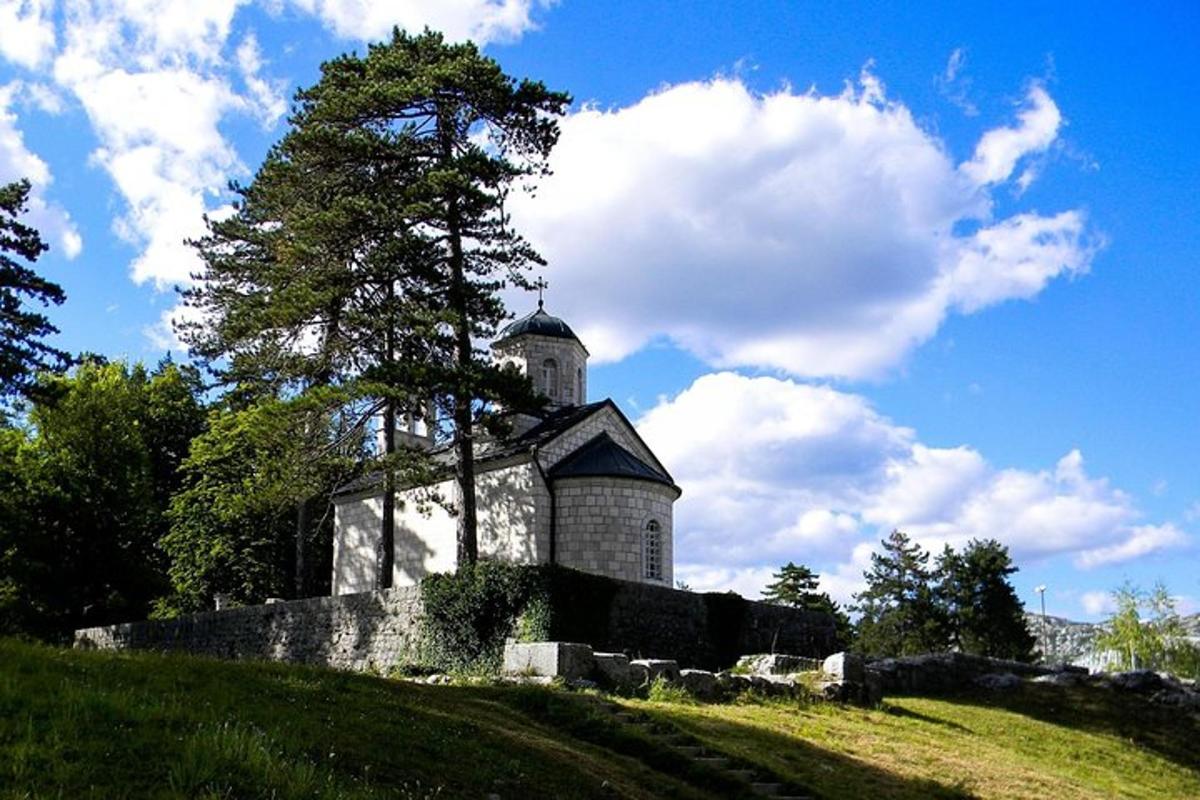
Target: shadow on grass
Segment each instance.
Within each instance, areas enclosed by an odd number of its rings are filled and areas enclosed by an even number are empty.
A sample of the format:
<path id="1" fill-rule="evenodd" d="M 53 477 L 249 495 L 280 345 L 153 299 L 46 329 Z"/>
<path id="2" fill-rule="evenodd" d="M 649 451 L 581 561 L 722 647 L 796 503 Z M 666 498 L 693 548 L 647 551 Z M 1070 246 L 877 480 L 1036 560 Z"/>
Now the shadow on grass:
<path id="1" fill-rule="evenodd" d="M 962 787 L 899 775 L 857 759 L 833 752 L 803 739 L 735 721 L 705 717 L 702 723 L 679 718 L 666 708 L 656 708 L 648 714 L 657 722 L 693 736 L 712 750 L 733 758 L 734 766 L 755 768 L 765 776 L 788 783 L 811 797 L 894 798 L 966 800 L 975 796 Z M 563 694 L 542 692 L 515 700 L 523 713 L 530 714 L 572 736 L 594 741 L 609 749 L 632 754 L 629 742 L 620 741 L 621 734 L 600 727 L 584 728 L 578 708 L 586 699 Z M 677 774 L 691 782 L 699 781 L 722 797 L 755 797 L 744 783 L 729 780 L 692 766 L 689 760 L 655 742 L 625 734 L 640 751 L 636 753 L 644 762 L 661 771 Z M 519 696 L 511 695 L 508 703 Z"/>
<path id="2" fill-rule="evenodd" d="M 1016 690 L 990 693 L 967 692 L 946 696 L 945 700 L 978 707 L 1000 708 L 1044 722 L 1088 733 L 1112 736 L 1132 743 L 1186 769 L 1200 770 L 1200 752 L 1196 746 L 1200 738 L 1200 722 L 1192 712 L 1151 704 L 1147 696 L 1089 686 L 1065 687 L 1028 683 Z"/>
<path id="3" fill-rule="evenodd" d="M 918 721 L 941 726 L 963 733 L 970 733 L 969 729 L 955 722 L 923 714 L 914 710 L 895 705 L 886 706 L 887 713 L 893 716 L 910 719 Z"/>

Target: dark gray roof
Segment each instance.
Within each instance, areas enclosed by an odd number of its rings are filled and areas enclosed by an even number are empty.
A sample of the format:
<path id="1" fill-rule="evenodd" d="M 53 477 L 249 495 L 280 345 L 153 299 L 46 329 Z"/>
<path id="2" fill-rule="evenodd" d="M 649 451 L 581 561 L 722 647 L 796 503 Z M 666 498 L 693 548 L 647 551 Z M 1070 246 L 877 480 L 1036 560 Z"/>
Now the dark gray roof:
<path id="1" fill-rule="evenodd" d="M 532 448 L 550 441 L 569 428 L 608 405 L 612 405 L 610 399 L 578 406 L 568 406 L 549 412 L 532 428 L 519 436 L 501 443 L 491 449 L 478 454 L 476 463 L 481 465 L 528 452 Z M 382 472 L 376 471 L 362 476 L 336 488 L 335 496 L 355 493 L 375 488 L 382 482 Z M 446 458 L 448 470 L 452 465 L 453 454 L 451 445 L 444 445 L 433 452 L 435 458 Z"/>
<path id="2" fill-rule="evenodd" d="M 547 313 L 539 302 L 539 308 L 531 313 L 512 322 L 501 331 L 496 340 L 497 344 L 520 335 L 535 335 L 573 340 L 582 344 L 576 335 L 563 320 Z"/>
<path id="3" fill-rule="evenodd" d="M 625 477 L 662 483 L 674 487 L 674 483 L 669 476 L 649 465 L 621 446 L 606 432 L 601 432 L 553 466 L 547 475 L 553 479 L 576 477 Z"/>

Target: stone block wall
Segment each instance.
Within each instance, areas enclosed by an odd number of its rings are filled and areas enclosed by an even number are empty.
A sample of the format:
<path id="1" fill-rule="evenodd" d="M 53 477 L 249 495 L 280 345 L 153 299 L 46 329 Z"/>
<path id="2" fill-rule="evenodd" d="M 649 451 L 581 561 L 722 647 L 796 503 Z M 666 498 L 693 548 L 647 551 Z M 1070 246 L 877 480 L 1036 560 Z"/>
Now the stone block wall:
<path id="1" fill-rule="evenodd" d="M 493 353 L 500 364 L 511 363 L 530 377 L 536 391 L 546 395 L 555 406 L 585 404 L 587 395 L 587 354 L 582 345 L 574 340 L 526 334 L 517 341 L 510 341 L 493 346 Z M 556 362 L 558 370 L 558 393 L 552 393 L 543 380 L 543 364 L 549 358 Z"/>
<path id="2" fill-rule="evenodd" d="M 645 581 L 643 535 L 650 520 L 658 522 L 661 545 L 662 585 L 673 585 L 673 532 L 672 509 L 676 494 L 673 488 L 657 483 L 625 478 L 579 477 L 559 479 L 554 486 L 556 501 L 556 561 L 563 566 L 628 581 Z"/>
<path id="3" fill-rule="evenodd" d="M 744 600 L 736 595 L 700 594 L 643 583 L 616 580 L 563 569 L 556 574 L 551 600 L 556 611 L 552 638 L 586 644 L 598 651 L 623 652 L 634 658 L 672 658 L 682 666 L 717 670 L 732 667 L 741 654 L 779 652 L 822 658 L 837 649 L 833 620 L 826 615 Z M 419 662 L 420 627 L 423 610 L 419 587 L 300 600 L 202 613 L 169 620 L 147 621 L 77 630 L 74 646 L 87 649 L 137 649 L 178 652 L 222 658 L 285 661 L 361 671 L 385 671 L 394 666 Z"/>
<path id="4" fill-rule="evenodd" d="M 746 600 L 735 594 L 696 593 L 648 583 L 614 580 L 597 576 L 565 571 L 556 578 L 552 602 L 563 612 L 556 617 L 551 638 L 589 644 L 597 651 L 622 652 L 634 658 L 671 658 L 682 666 L 716 670 L 732 668 L 742 654 L 777 652 L 821 659 L 839 649 L 833 618 L 825 614 Z"/>
<path id="5" fill-rule="evenodd" d="M 376 592 L 299 600 L 202 613 L 169 620 L 156 620 L 77 630 L 74 639 L 76 648 L 113 650 L 137 649 L 187 653 L 221 658 L 288 661 L 360 671 L 381 670 L 416 659 L 422 604 L 417 586 Z"/>

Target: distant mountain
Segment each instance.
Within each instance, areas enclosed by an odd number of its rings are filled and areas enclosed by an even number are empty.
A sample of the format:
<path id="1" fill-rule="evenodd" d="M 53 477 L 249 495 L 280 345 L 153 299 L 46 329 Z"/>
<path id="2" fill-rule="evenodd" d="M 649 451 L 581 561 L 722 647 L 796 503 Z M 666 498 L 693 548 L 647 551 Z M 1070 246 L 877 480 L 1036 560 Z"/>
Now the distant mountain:
<path id="1" fill-rule="evenodd" d="M 1038 640 L 1037 648 L 1044 650 L 1047 661 L 1072 663 L 1098 670 L 1104 665 L 1103 655 L 1096 652 L 1094 641 L 1104 627 L 1098 623 L 1076 622 L 1065 618 L 1047 615 L 1043 626 L 1043 618 L 1040 614 L 1026 612 L 1025 617 L 1030 631 Z M 1190 638 L 1200 640 L 1200 614 L 1193 614 L 1179 618 Z"/>

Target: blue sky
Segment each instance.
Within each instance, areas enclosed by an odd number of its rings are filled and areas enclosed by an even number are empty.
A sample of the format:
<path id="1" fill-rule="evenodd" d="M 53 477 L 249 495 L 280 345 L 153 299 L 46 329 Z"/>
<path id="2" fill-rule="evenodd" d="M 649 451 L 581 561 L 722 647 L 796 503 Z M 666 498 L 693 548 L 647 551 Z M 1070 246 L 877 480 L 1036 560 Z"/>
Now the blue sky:
<path id="1" fill-rule="evenodd" d="M 1200 114 L 1193 90 L 1200 73 L 1200 10 L 1192 4 L 1003 4 L 983 5 L 595 2 L 508 0 L 79 1 L 0 0 L 0 181 L 28 175 L 36 184 L 32 215 L 53 248 L 40 264 L 70 298 L 54 315 L 61 347 L 153 361 L 174 344 L 166 323 L 196 263 L 180 242 L 226 202 L 225 181 L 246 178 L 286 127 L 287 98 L 318 78 L 320 62 L 382 36 L 393 25 L 434 27 L 478 41 L 513 74 L 535 77 L 576 97 L 547 181 L 536 198 L 514 203 L 515 220 L 550 260 L 548 306 L 575 326 L 593 353 L 591 393 L 619 400 L 686 490 L 676 513 L 676 569 L 693 587 L 757 590 L 777 565 L 792 559 L 818 568 L 838 598 L 854 591 L 873 544 L 891 527 L 904 527 L 932 548 L 986 534 L 1009 543 L 1021 569 L 1015 581 L 1026 600 L 1045 582 L 1049 611 L 1081 619 L 1103 615 L 1105 593 L 1123 581 L 1165 581 L 1188 611 L 1200 609 L 1195 540 L 1200 524 L 1197 337 Z"/>

